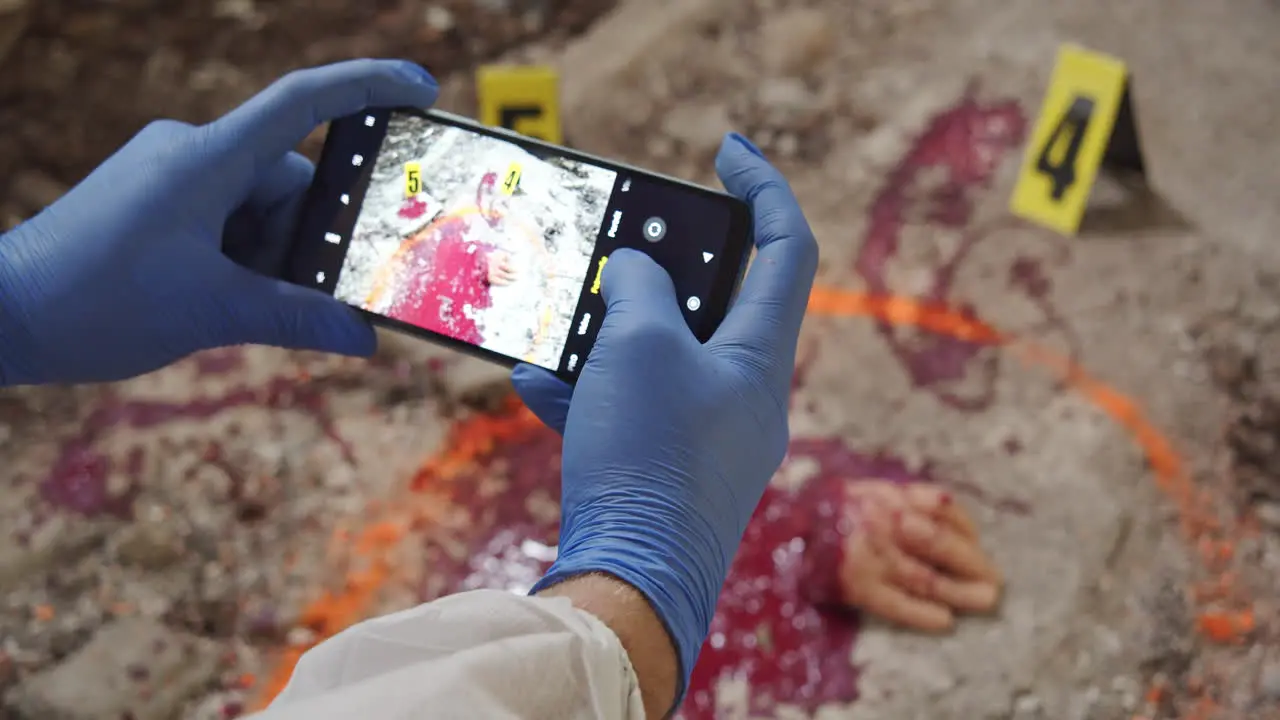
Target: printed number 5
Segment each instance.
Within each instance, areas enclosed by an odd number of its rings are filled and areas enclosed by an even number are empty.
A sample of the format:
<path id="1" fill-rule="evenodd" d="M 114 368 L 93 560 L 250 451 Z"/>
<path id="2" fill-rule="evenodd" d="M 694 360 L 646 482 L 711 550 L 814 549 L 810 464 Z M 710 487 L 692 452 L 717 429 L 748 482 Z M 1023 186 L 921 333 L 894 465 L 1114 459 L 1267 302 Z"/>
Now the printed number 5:
<path id="1" fill-rule="evenodd" d="M 1052 182 L 1051 196 L 1054 201 L 1061 201 L 1077 179 L 1077 164 L 1082 142 L 1086 134 L 1094 112 L 1095 102 L 1091 97 L 1077 95 L 1074 99 L 1045 142 L 1037 159 L 1036 170 L 1048 176 Z"/>
<path id="2" fill-rule="evenodd" d="M 416 169 L 410 169 L 407 171 L 406 184 L 406 189 L 408 194 L 415 195 L 420 192 L 421 188 L 420 172 Z"/>

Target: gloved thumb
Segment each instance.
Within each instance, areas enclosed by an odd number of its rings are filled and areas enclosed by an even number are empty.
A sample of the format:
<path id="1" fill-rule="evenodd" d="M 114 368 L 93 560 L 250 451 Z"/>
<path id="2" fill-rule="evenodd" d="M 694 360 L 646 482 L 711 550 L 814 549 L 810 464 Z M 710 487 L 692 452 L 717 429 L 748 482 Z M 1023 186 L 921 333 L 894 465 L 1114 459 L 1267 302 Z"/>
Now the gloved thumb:
<path id="1" fill-rule="evenodd" d="M 217 345 L 255 344 L 302 350 L 311 350 L 365 358 L 376 350 L 376 336 L 372 327 L 356 310 L 319 291 L 263 276 L 229 262 L 232 279 L 220 288 L 217 305 L 222 311 L 206 319 L 208 331 Z"/>
<path id="2" fill-rule="evenodd" d="M 606 313 L 598 341 L 606 337 L 622 324 L 631 324 L 637 322 L 653 322 L 684 325 L 670 275 L 647 255 L 634 249 L 618 249 L 609 256 L 603 272 L 601 292 L 606 304 Z"/>
<path id="3" fill-rule="evenodd" d="M 544 424 L 563 435 L 573 392 L 573 387 L 561 380 L 549 371 L 533 365 L 523 363 L 513 368 L 512 381 L 518 395 L 525 404 Z"/>

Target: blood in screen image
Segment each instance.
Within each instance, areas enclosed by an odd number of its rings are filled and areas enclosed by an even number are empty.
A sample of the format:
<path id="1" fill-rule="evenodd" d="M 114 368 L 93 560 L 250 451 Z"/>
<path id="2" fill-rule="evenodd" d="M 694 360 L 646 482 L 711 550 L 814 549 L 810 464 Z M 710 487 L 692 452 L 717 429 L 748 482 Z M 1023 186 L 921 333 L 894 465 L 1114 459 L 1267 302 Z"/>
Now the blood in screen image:
<path id="1" fill-rule="evenodd" d="M 338 299 L 371 312 L 551 370 L 557 370 L 615 182 L 615 171 L 561 157 L 539 157 L 517 144 L 417 116 L 393 115 L 374 165 L 335 292 Z"/>

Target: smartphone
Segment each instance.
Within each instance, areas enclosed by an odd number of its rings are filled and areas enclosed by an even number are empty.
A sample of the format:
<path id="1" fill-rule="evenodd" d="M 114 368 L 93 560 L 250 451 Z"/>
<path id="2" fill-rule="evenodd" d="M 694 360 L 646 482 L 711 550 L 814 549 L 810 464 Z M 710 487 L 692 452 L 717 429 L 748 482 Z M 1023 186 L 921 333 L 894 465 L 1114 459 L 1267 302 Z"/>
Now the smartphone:
<path id="1" fill-rule="evenodd" d="M 442 112 L 410 109 L 364 111 L 332 122 L 287 265 L 287 280 L 319 289 L 365 313 L 375 324 L 441 343 L 508 365 L 528 361 L 573 382 L 588 358 L 606 311 L 600 280 L 610 254 L 617 248 L 635 248 L 648 254 L 671 275 L 683 314 L 694 335 L 705 343 L 723 319 L 743 277 L 753 243 L 749 207 L 728 194 L 558 146 Z"/>

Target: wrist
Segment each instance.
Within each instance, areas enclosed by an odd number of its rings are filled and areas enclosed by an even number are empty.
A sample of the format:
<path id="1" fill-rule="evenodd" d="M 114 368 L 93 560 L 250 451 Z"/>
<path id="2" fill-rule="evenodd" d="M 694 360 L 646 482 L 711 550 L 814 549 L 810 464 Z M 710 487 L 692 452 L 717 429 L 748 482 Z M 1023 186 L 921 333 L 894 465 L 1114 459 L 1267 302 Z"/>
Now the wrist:
<path id="1" fill-rule="evenodd" d="M 648 718 L 664 717 L 674 710 L 679 672 L 676 651 L 666 628 L 645 596 L 635 588 L 619 578 L 597 573 L 592 573 L 568 578 L 536 593 L 542 597 L 567 597 L 580 609 L 593 615 L 611 629 L 618 638 L 636 674 Z"/>
<path id="2" fill-rule="evenodd" d="M 577 512 L 563 523 L 558 557 L 544 578 L 533 588 L 535 593 L 580 576 L 602 573 L 617 578 L 641 594 L 655 613 L 675 649 L 677 661 L 677 705 L 681 700 L 709 627 L 733 552 L 724 553 L 724 546 L 702 515 L 685 506 L 664 505 L 660 508 L 647 508 L 639 512 L 634 507 L 612 512 Z"/>

